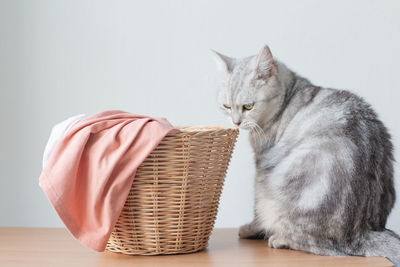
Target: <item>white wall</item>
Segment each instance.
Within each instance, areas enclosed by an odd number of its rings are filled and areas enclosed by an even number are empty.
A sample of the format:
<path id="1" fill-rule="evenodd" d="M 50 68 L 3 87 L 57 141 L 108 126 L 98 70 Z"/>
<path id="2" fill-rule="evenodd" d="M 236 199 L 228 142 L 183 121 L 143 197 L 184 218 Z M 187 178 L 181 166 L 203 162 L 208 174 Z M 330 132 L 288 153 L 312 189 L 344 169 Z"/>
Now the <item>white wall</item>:
<path id="1" fill-rule="evenodd" d="M 118 109 L 155 116 L 165 116 L 176 125 L 215 124 L 228 125 L 228 121 L 221 115 L 216 103 L 218 76 L 209 48 L 234 56 L 244 56 L 256 53 L 265 43 L 269 44 L 274 54 L 291 67 L 318 85 L 350 89 L 367 99 L 377 111 L 393 135 L 397 160 L 400 143 L 400 124 L 398 103 L 400 96 L 399 64 L 400 60 L 400 1 L 347 1 L 343 0 L 327 1 L 193 1 L 52 1 L 0 1 L 0 93 L 1 129 L 0 226 L 63 226 L 37 184 L 41 168 L 41 157 L 51 126 L 66 117 L 80 113 L 91 113 L 107 109 Z M 242 132 L 236 147 L 226 181 L 216 227 L 236 227 L 251 220 L 254 167 L 246 133 Z M 398 203 L 389 219 L 389 227 L 400 233 L 400 206 Z M 399 183 L 399 165 L 396 164 L 397 190 Z"/>

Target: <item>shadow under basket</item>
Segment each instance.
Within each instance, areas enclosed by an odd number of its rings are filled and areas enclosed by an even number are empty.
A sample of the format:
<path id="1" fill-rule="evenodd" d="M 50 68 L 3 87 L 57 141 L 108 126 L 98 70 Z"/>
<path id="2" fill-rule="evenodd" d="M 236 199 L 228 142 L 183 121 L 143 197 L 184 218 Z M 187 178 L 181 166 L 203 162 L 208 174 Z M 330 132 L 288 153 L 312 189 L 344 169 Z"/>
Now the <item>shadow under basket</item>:
<path id="1" fill-rule="evenodd" d="M 237 128 L 211 127 L 178 127 L 180 132 L 167 135 L 153 152 L 146 159 L 137 170 L 130 192 L 123 209 L 107 244 L 107 250 L 132 255 L 150 255 L 188 253 L 205 249 L 215 221 L 220 197 L 227 169 L 238 133 Z"/>

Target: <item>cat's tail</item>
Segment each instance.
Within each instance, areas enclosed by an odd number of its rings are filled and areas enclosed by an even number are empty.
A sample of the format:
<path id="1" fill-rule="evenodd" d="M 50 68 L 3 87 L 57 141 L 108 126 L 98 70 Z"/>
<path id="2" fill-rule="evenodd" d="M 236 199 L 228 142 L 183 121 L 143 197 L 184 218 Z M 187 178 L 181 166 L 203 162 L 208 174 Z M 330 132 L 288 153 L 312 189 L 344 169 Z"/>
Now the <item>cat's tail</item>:
<path id="1" fill-rule="evenodd" d="M 396 267 L 400 267 L 400 238 L 397 234 L 390 230 L 387 229 L 383 231 L 371 231 L 367 232 L 362 241 L 362 246 L 361 250 L 364 256 L 383 256 L 389 259 Z"/>

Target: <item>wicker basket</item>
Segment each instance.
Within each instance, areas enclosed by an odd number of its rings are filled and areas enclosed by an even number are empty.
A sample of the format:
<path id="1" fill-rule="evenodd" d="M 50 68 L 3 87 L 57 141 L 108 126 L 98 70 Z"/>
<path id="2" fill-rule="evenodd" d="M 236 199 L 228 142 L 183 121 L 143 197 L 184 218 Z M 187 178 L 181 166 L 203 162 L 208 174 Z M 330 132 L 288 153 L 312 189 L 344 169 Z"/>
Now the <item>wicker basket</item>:
<path id="1" fill-rule="evenodd" d="M 149 255 L 187 253 L 199 251 L 205 248 L 214 224 L 221 192 L 226 172 L 238 133 L 238 129 L 217 127 L 179 127 L 182 132 L 167 135 L 157 147 L 138 168 L 134 181 L 125 205 L 108 242 L 107 249 L 114 252 L 133 255 Z"/>

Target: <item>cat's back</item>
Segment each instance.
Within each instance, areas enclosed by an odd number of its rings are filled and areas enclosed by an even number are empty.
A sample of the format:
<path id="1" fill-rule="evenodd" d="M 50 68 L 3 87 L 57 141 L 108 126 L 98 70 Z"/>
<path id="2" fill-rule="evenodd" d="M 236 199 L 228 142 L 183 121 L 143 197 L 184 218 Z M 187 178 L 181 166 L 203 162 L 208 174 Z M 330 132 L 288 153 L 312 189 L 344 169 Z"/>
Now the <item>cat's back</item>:
<path id="1" fill-rule="evenodd" d="M 341 168 L 347 168 L 349 173 L 378 173 L 382 176 L 377 180 L 385 180 L 390 186 L 393 174 L 392 164 L 393 158 L 392 152 L 393 148 L 387 129 L 367 102 L 360 97 L 348 91 L 326 88 L 320 88 L 318 94 L 308 103 L 300 109 L 279 134 L 276 142 L 270 149 L 264 150 L 264 154 L 260 158 L 264 167 L 276 166 L 283 162 L 291 166 L 291 158 L 296 158 L 300 155 L 306 155 L 306 158 L 327 159 L 332 157 L 337 161 L 342 163 Z M 314 166 L 312 162 L 310 168 Z"/>
<path id="2" fill-rule="evenodd" d="M 282 133 L 282 136 L 285 140 L 292 139 L 298 140 L 314 136 L 336 136 L 350 139 L 358 144 L 360 140 L 366 142 L 372 141 L 371 139 L 379 137 L 381 142 L 390 142 L 390 137 L 387 130 L 383 124 L 379 119 L 376 113 L 364 99 L 349 91 L 329 88 L 320 88 L 319 92 L 309 103 L 299 110 L 287 127 Z"/>
<path id="3" fill-rule="evenodd" d="M 321 88 L 313 100 L 299 110 L 287 126 L 272 148 L 264 151 L 260 168 L 265 177 L 276 177 L 282 174 L 282 179 L 269 179 L 265 180 L 267 187 L 284 192 L 293 192 L 281 195 L 295 195 L 296 203 L 292 203 L 288 199 L 289 206 L 304 209 L 317 209 L 324 203 L 328 206 L 335 207 L 336 200 L 341 199 L 345 202 L 357 202 L 359 206 L 365 209 L 358 219 L 366 223 L 358 227 L 372 229 L 383 229 L 388 215 L 394 203 L 395 197 L 393 182 L 393 149 L 389 134 L 386 128 L 370 105 L 360 97 L 348 91 L 325 88 Z M 304 177 L 303 184 L 308 184 L 306 188 L 301 189 L 292 181 L 294 177 Z M 331 202 L 323 202 L 329 194 Z M 351 224 L 357 225 L 357 220 L 353 220 Z M 341 192 L 336 195 L 332 192 Z"/>

